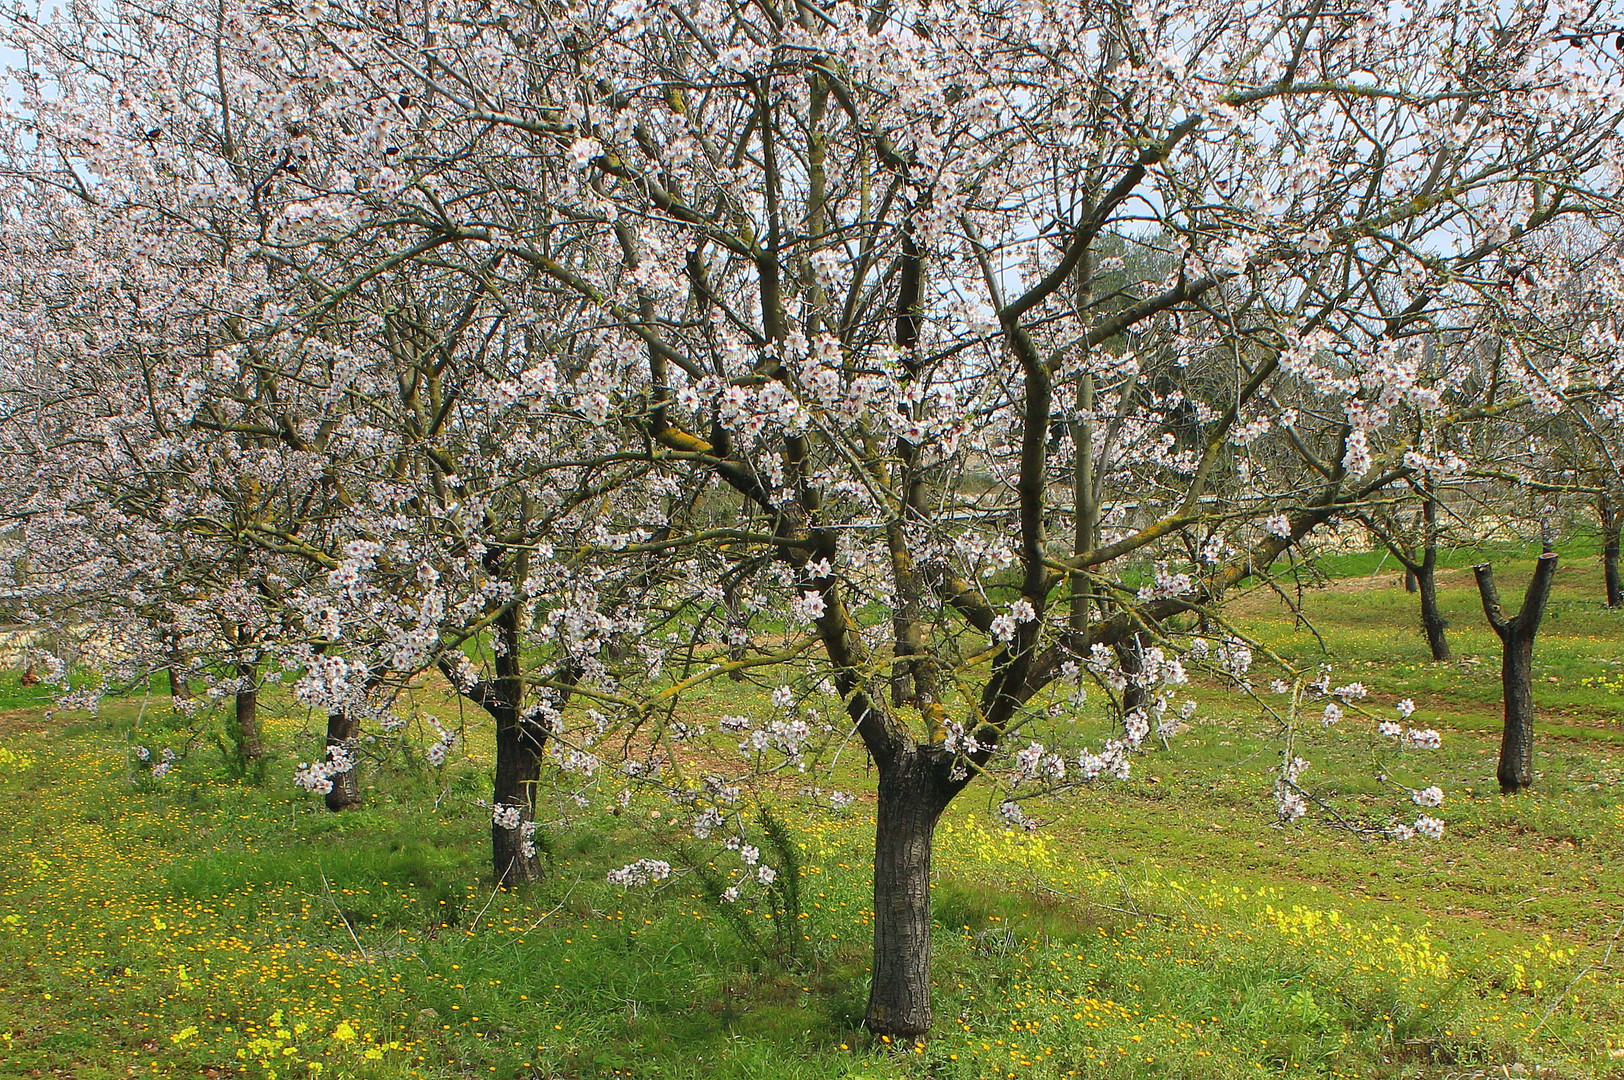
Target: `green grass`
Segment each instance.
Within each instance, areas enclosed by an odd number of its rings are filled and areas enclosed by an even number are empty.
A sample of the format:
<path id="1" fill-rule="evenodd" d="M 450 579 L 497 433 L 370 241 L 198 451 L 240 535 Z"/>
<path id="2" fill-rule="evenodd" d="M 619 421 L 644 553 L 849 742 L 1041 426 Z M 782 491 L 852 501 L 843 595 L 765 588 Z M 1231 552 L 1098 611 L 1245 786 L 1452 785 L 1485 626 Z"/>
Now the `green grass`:
<path id="1" fill-rule="evenodd" d="M 1372 577 L 1369 571 L 1335 580 L 1332 585 L 1282 583 L 1288 596 L 1304 610 L 1303 620 L 1293 620 L 1279 595 L 1257 588 L 1239 603 L 1241 626 L 1298 664 L 1312 664 L 1322 657 L 1335 666 L 1339 678 L 1360 678 L 1377 694 L 1412 697 L 1425 717 L 1435 716 L 1452 727 L 1476 730 L 1500 727 L 1499 643 L 1486 623 L 1471 568 L 1474 552 L 1439 570 L 1439 599 L 1456 662 L 1434 665 L 1420 627 L 1418 597 L 1404 592 L 1391 568 Z M 1585 684 L 1601 676 L 1616 680 L 1624 670 L 1624 611 L 1604 608 L 1599 561 L 1592 552 L 1567 552 L 1556 572 L 1552 595 L 1536 641 L 1536 700 L 1546 732 L 1624 744 L 1624 691 Z M 1534 560 L 1519 553 L 1493 557 L 1501 600 L 1513 611 L 1519 606 Z"/>
<path id="2" fill-rule="evenodd" d="M 862 799 L 843 817 L 807 814 L 785 802 L 804 839 L 804 965 L 785 971 L 746 949 L 688 876 L 629 893 L 605 884 L 605 871 L 643 855 L 664 856 L 670 805 L 638 799 L 619 814 L 585 812 L 550 834 L 550 881 L 523 893 L 491 893 L 486 865 L 488 733 L 469 713 L 471 753 L 440 776 L 393 766 L 369 773 L 366 809 L 334 817 L 284 780 L 319 741 L 303 714 L 272 715 L 266 784 L 231 779 L 218 751 L 155 703 L 115 702 L 98 718 L 43 718 L 40 696 L 0 679 L 0 862 L 0 1075 L 280 1077 L 1017 1077 L 1506 1076 L 1515 1063 L 1552 1077 L 1624 1076 L 1624 995 L 1617 965 L 1598 967 L 1624 916 L 1624 695 L 1584 680 L 1621 670 L 1624 619 L 1598 607 L 1595 567 L 1570 554 L 1537 646 L 1542 721 L 1535 792 L 1505 800 L 1492 782 L 1498 718 L 1496 658 L 1467 569 L 1445 571 L 1443 600 L 1460 661 L 1445 668 L 1427 663 L 1412 598 L 1375 559 L 1345 558 L 1337 582 L 1302 593 L 1317 638 L 1265 590 L 1239 599 L 1241 621 L 1296 663 L 1332 662 L 1339 681 L 1363 679 L 1378 711 L 1409 695 L 1447 738 L 1419 767 L 1447 788 L 1444 842 L 1371 845 L 1323 827 L 1279 828 L 1269 814 L 1271 752 L 1256 716 L 1209 690 L 1210 717 L 1120 783 L 1040 807 L 1046 826 L 1034 835 L 997 829 L 976 787 L 952 807 L 937 838 L 935 1034 L 921 1049 L 872 1046 L 858 1028 L 866 993 L 872 803 Z M 1365 737 L 1348 730 L 1318 749 L 1313 774 L 1353 806 L 1375 805 Z M 195 747 L 163 782 L 133 784 L 125 753 L 138 715 L 142 743 Z M 720 683 L 692 705 L 696 716 L 759 705 L 755 687 Z M 1503 593 L 1517 596 L 1531 564 L 1524 557 L 1497 564 Z"/>

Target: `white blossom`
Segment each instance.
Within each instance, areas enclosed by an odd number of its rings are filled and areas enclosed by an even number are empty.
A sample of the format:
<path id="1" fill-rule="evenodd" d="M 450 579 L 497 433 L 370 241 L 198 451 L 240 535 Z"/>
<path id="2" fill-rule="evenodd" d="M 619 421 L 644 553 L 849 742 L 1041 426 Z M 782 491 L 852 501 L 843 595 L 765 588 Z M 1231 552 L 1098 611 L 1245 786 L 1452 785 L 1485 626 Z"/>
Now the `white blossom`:
<path id="1" fill-rule="evenodd" d="M 1287 823 L 1292 823 L 1297 821 L 1308 813 L 1308 803 L 1299 792 L 1283 789 L 1276 793 L 1276 811 L 1281 820 Z"/>
<path id="2" fill-rule="evenodd" d="M 1413 792 L 1412 799 L 1416 804 L 1426 807 L 1436 807 L 1441 806 L 1444 800 L 1444 791 L 1439 787 L 1435 785 Z"/>
<path id="3" fill-rule="evenodd" d="M 1418 748 L 1429 749 L 1438 749 L 1441 745 L 1441 738 L 1436 730 L 1430 728 L 1422 730 L 1411 729 L 1407 733 L 1407 739 Z"/>
<path id="4" fill-rule="evenodd" d="M 623 887 L 633 887 L 645 885 L 665 879 L 670 876 L 672 869 L 669 863 L 661 860 L 642 859 L 607 873 L 606 879 L 609 883 Z"/>

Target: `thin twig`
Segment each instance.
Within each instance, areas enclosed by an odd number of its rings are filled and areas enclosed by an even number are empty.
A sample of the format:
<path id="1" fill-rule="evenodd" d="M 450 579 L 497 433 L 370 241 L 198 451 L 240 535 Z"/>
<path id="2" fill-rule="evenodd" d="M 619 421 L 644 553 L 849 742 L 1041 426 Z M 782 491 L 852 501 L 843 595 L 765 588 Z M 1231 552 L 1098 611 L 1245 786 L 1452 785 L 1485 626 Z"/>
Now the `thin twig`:
<path id="1" fill-rule="evenodd" d="M 1553 1001 L 1540 1020 L 1529 1033 L 1530 1038 L 1540 1030 L 1566 998 L 1568 994 L 1581 979 L 1591 972 L 1605 968 L 1610 965 L 1612 955 L 1624 931 L 1624 915 L 1621 915 L 1619 922 L 1613 933 L 1601 958 L 1597 961 L 1581 969 Z"/>
<path id="2" fill-rule="evenodd" d="M 469 936 L 473 934 L 483 916 L 494 901 L 495 897 L 503 888 L 507 874 L 511 872 L 513 866 L 516 861 L 516 856 L 508 865 L 502 874 L 498 875 L 496 886 L 487 902 L 470 925 L 467 932 Z"/>
<path id="3" fill-rule="evenodd" d="M 555 907 L 541 916 L 521 933 L 527 933 L 537 928 L 542 922 L 562 909 L 582 879 L 580 875 L 566 892 L 564 896 Z"/>
<path id="4" fill-rule="evenodd" d="M 1106 857 L 1110 861 L 1130 912 L 1136 916 L 1144 915 L 1138 908 L 1133 897 L 1129 886 L 1114 858 L 1107 852 Z"/>
<path id="5" fill-rule="evenodd" d="M 371 964 L 370 957 L 359 941 L 347 916 L 337 903 L 323 870 L 321 877 L 324 893 L 345 926 L 347 931 L 364 962 Z"/>

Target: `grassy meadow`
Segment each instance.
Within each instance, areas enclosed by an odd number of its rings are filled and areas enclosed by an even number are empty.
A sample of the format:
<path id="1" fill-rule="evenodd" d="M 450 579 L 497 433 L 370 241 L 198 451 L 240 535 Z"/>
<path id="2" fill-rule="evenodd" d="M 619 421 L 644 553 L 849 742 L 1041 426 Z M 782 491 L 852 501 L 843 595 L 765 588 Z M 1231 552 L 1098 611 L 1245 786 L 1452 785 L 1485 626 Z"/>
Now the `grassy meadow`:
<path id="1" fill-rule="evenodd" d="M 194 738 L 161 697 L 110 702 L 98 717 L 46 714 L 40 690 L 0 683 L 0 1077 L 380 1078 L 787 1077 L 1624 1077 L 1624 613 L 1603 610 L 1594 554 L 1567 551 L 1537 648 L 1540 774 L 1532 794 L 1503 799 L 1493 780 L 1499 721 L 1497 645 L 1483 621 L 1465 552 L 1450 557 L 1440 577 L 1457 663 L 1428 663 L 1414 600 L 1377 556 L 1345 556 L 1328 579 L 1284 587 L 1304 618 L 1263 587 L 1236 599 L 1235 618 L 1277 652 L 1308 663 L 1323 652 L 1340 681 L 1363 680 L 1378 711 L 1407 696 L 1445 741 L 1425 767 L 1447 791 L 1442 842 L 1371 843 L 1321 825 L 1277 826 L 1268 792 L 1277 755 L 1254 705 L 1212 688 L 1193 730 L 1135 765 L 1135 777 L 1033 808 L 1045 826 L 1032 834 L 1000 829 L 976 786 L 949 809 L 935 854 L 935 1033 L 925 1046 L 872 1045 L 858 1026 L 866 996 L 872 796 L 860 762 L 849 773 L 858 801 L 842 814 L 786 815 L 800 838 L 800 961 L 779 965 L 748 945 L 688 873 L 639 891 L 609 886 L 605 871 L 644 856 L 678 859 L 662 844 L 671 804 L 639 798 L 617 813 L 591 811 L 547 837 L 550 881 L 525 892 L 492 893 L 487 870 L 490 731 L 468 712 L 468 744 L 443 771 L 392 766 L 367 773 L 365 809 L 334 816 L 287 780 L 319 744 L 319 719 L 268 702 L 271 760 L 262 784 L 231 776 L 213 742 Z M 1351 722 L 1317 750 L 1313 776 L 1351 806 L 1375 797 L 1366 734 Z M 691 704 L 700 719 L 759 706 L 753 689 L 728 684 Z M 156 783 L 130 765 L 133 742 L 182 754 L 173 772 Z M 1497 556 L 1501 594 L 1517 604 L 1531 561 Z"/>

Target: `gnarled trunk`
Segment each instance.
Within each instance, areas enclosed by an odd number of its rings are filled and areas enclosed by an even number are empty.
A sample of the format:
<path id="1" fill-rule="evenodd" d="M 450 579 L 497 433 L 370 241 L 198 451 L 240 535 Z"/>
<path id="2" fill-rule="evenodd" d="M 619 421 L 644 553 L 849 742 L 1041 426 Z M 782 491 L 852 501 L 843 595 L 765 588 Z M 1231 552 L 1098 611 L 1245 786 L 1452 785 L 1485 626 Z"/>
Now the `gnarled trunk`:
<path id="1" fill-rule="evenodd" d="M 338 747 L 352 762 L 357 762 L 359 725 L 357 719 L 346 710 L 329 712 L 326 745 L 330 748 Z M 359 786 L 357 766 L 353 763 L 350 769 L 331 776 L 332 788 L 325 794 L 325 803 L 328 809 L 335 812 L 360 806 L 363 801 Z"/>
<path id="2" fill-rule="evenodd" d="M 1534 703 L 1532 693 L 1532 636 L 1517 635 L 1503 641 L 1502 681 L 1504 705 L 1504 727 L 1497 771 L 1497 777 L 1503 794 L 1512 794 L 1533 784 Z"/>
<path id="3" fill-rule="evenodd" d="M 928 751 L 908 751 L 880 770 L 874 872 L 874 946 L 871 988 L 865 1024 L 873 1034 L 900 1040 L 924 1037 L 931 1024 L 931 950 L 930 874 L 933 833 L 952 793 L 941 761 Z"/>
<path id="4" fill-rule="evenodd" d="M 1492 565 L 1485 563 L 1474 568 L 1486 616 L 1503 644 L 1502 675 L 1504 710 L 1504 727 L 1497 776 L 1503 794 L 1512 794 L 1531 786 L 1533 781 L 1534 703 L 1532 693 L 1532 668 L 1533 642 L 1549 596 L 1558 557 L 1553 551 L 1540 556 L 1519 613 L 1511 618 L 1504 614 L 1493 579 Z"/>
<path id="5" fill-rule="evenodd" d="M 524 684 L 521 667 L 520 616 L 516 605 L 498 615 L 494 623 L 498 644 L 494 660 L 497 678 L 479 683 L 466 692 L 495 720 L 496 754 L 491 832 L 493 876 L 503 888 L 542 880 L 545 875 L 535 843 L 534 805 L 546 732 L 539 724 L 524 719 Z M 516 820 L 499 820 L 497 814 L 504 811 L 516 815 Z"/>

